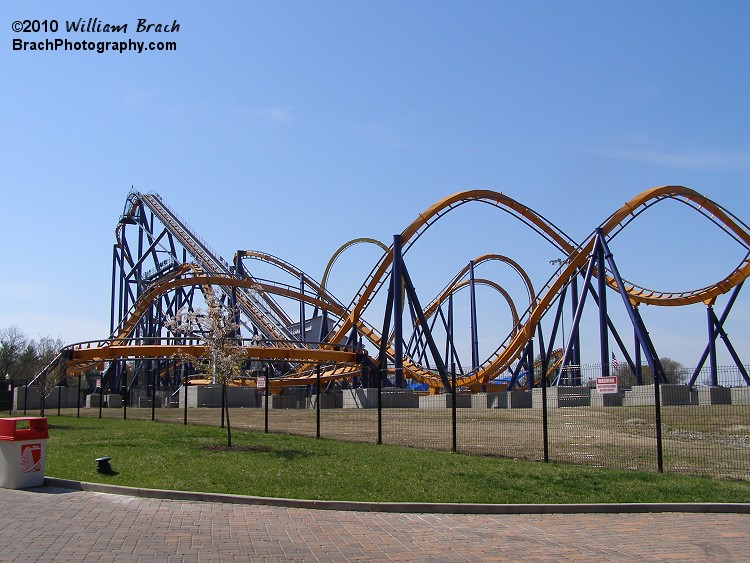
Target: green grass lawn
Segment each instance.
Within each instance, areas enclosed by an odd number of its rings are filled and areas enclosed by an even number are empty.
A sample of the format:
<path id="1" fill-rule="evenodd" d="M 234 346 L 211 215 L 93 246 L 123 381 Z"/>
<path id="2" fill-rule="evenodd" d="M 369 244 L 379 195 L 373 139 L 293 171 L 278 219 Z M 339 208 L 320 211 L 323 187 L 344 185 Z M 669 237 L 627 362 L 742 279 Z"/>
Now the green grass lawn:
<path id="1" fill-rule="evenodd" d="M 352 443 L 277 434 L 267 434 L 233 430 L 233 449 L 226 449 L 226 430 L 214 427 L 131 420 L 77 418 L 50 416 L 45 476 L 136 487 L 307 499 L 396 502 L 520 503 L 742 502 L 750 502 L 750 487 L 747 482 L 718 480 L 680 475 L 615 470 L 518 461 L 382 445 Z M 109 455 L 115 476 L 96 473 L 94 458 Z"/>

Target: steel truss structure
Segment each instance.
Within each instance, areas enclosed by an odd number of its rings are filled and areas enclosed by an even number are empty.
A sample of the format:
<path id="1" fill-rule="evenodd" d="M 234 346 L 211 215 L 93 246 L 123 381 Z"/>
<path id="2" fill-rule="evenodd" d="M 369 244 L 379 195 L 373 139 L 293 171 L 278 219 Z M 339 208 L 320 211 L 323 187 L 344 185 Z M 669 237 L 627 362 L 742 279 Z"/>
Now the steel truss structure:
<path id="1" fill-rule="evenodd" d="M 693 386 L 703 365 L 709 361 L 712 385 L 717 385 L 717 341 L 724 343 L 747 386 L 750 378 L 724 327 L 750 268 L 750 228 L 727 210 L 689 187 L 663 186 L 638 194 L 598 226 L 582 243 L 577 243 L 544 217 L 504 194 L 485 190 L 460 192 L 434 203 L 387 246 L 373 239 L 356 239 L 341 246 L 330 260 L 320 283 L 284 259 L 259 251 L 238 250 L 230 262 L 210 248 L 157 194 L 130 192 L 116 228 L 113 248 L 109 338 L 66 347 L 47 370 L 64 361 L 69 371 L 96 365 L 105 371 L 106 386 L 112 390 L 136 386 L 178 388 L 190 376 L 191 366 L 175 358 L 178 349 L 201 355 L 196 339 L 171 333 L 167 321 L 181 310 L 199 308 L 206 291 L 218 291 L 223 304 L 235 311 L 239 334 L 248 361 L 248 384 L 253 385 L 251 362 L 264 362 L 272 366 L 272 390 L 279 393 L 284 387 L 316 384 L 318 380 L 327 385 L 362 386 L 419 384 L 434 393 L 457 386 L 476 391 L 495 384 L 505 374 L 504 389 L 529 388 L 541 385 L 581 385 L 581 316 L 586 305 L 597 309 L 602 376 L 610 375 L 611 340 L 639 383 L 646 383 L 642 368 L 645 364 L 657 384 L 667 379 L 638 307 L 644 304 L 671 307 L 703 303 L 707 308 L 708 327 L 707 344 L 689 384 Z M 665 200 L 677 201 L 715 225 L 746 251 L 744 260 L 724 278 L 706 287 L 682 292 L 657 291 L 639 286 L 621 276 L 609 243 L 642 212 Z M 475 257 L 430 301 L 421 301 L 411 280 L 405 254 L 433 224 L 455 209 L 469 203 L 487 204 L 513 217 L 551 245 L 560 255 L 557 272 L 537 291 L 518 260 L 497 253 Z M 384 250 L 348 307 L 328 292 L 326 282 L 331 265 L 345 249 L 357 243 L 372 243 Z M 513 324 L 497 341 L 496 350 L 484 358 L 479 356 L 476 287 L 482 285 L 493 289 L 507 301 Z M 476 266 L 489 261 L 504 262 L 520 276 L 528 292 L 529 306 L 520 308 L 499 282 L 474 275 Z M 453 295 L 464 289 L 470 291 L 471 357 L 462 358 L 455 343 Z M 257 277 L 251 273 L 250 261 L 260 261 L 299 281 L 297 286 Z M 388 293 L 380 331 L 365 320 L 364 315 L 381 289 Z M 633 346 L 628 345 L 610 317 L 610 308 L 624 306 L 633 336 Z M 562 348 L 557 345 L 565 303 L 574 316 Z M 713 311 L 718 297 L 731 294 L 720 317 Z M 372 360 L 365 347 L 378 351 Z M 403 322 L 407 310 L 411 322 Z"/>

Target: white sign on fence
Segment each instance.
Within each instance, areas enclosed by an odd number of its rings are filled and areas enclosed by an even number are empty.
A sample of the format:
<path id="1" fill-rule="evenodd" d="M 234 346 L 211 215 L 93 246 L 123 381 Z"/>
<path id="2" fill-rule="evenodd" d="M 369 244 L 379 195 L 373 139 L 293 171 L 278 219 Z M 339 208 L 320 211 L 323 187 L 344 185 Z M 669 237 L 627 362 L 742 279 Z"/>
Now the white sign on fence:
<path id="1" fill-rule="evenodd" d="M 266 377 L 264 376 L 258 376 L 256 382 L 256 387 L 259 389 L 265 389 L 266 385 Z"/>
<path id="2" fill-rule="evenodd" d="M 596 386 L 598 393 L 602 394 L 617 393 L 618 391 L 618 384 L 616 375 L 609 377 L 596 377 Z"/>

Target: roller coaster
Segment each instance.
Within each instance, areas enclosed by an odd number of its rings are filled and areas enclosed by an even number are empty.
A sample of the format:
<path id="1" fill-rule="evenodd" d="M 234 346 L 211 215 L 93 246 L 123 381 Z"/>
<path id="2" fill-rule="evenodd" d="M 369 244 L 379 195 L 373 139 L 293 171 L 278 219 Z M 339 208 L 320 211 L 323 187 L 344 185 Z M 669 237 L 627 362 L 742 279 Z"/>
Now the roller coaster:
<path id="1" fill-rule="evenodd" d="M 199 334 L 171 334 L 168 320 L 182 310 L 199 308 L 209 290 L 220 295 L 221 303 L 235 312 L 238 342 L 242 344 L 247 377 L 237 384 L 255 385 L 258 365 L 267 366 L 271 391 L 278 394 L 288 387 L 318 384 L 369 387 L 379 384 L 400 387 L 415 383 L 436 394 L 455 385 L 466 390 L 530 388 L 541 385 L 581 385 L 581 320 L 585 304 L 593 302 L 599 327 L 599 353 L 602 375 L 610 375 L 610 357 L 617 349 L 640 384 L 644 382 L 643 366 L 650 367 L 649 376 L 665 383 L 665 372 L 640 312 L 640 306 L 677 307 L 703 303 L 707 309 L 708 331 L 705 348 L 689 384 L 694 385 L 701 369 L 709 361 L 710 385 L 717 385 L 717 341 L 721 339 L 747 386 L 750 378 L 724 327 L 750 269 L 750 228 L 729 211 L 690 188 L 665 185 L 641 192 L 612 214 L 579 244 L 541 215 L 507 195 L 485 189 L 458 192 L 429 206 L 387 245 L 375 239 L 360 238 L 344 243 L 330 258 L 320 282 L 286 260 L 261 251 L 237 250 L 230 262 L 213 250 L 157 193 L 130 192 L 116 227 L 113 248 L 109 338 L 66 346 L 46 371 L 64 362 L 68 374 L 96 366 L 109 389 L 150 386 L 174 389 L 189 382 L 193 371 L 177 354 L 205 355 Z M 744 257 L 724 278 L 698 289 L 674 292 L 645 288 L 622 277 L 609 244 L 645 211 L 665 201 L 678 202 L 719 229 L 743 251 Z M 512 217 L 559 254 L 556 271 L 538 290 L 517 257 L 487 253 L 476 257 L 453 276 L 439 293 L 422 306 L 408 268 L 407 254 L 430 228 L 447 215 L 466 204 L 485 204 Z M 354 244 L 371 244 L 381 253 L 348 306 L 326 289 L 331 267 L 339 256 Z M 483 358 L 479 354 L 476 290 L 480 286 L 497 293 L 507 305 L 512 320 L 505 333 L 494 336 L 495 350 Z M 492 262 L 509 266 L 521 280 L 529 301 L 519 306 L 500 281 L 474 275 L 477 266 Z M 454 296 L 462 290 L 470 293 L 470 346 L 458 347 L 454 319 Z M 633 345 L 626 345 L 609 313 L 611 298 L 622 300 L 633 335 Z M 280 274 L 274 281 L 253 276 L 251 262 Z M 561 321 L 567 298 L 573 319 L 567 332 Z M 725 309 L 718 317 L 714 310 L 718 298 L 727 295 Z M 380 294 L 384 310 L 374 310 L 375 297 Z M 365 319 L 375 317 L 382 322 L 375 326 Z"/>

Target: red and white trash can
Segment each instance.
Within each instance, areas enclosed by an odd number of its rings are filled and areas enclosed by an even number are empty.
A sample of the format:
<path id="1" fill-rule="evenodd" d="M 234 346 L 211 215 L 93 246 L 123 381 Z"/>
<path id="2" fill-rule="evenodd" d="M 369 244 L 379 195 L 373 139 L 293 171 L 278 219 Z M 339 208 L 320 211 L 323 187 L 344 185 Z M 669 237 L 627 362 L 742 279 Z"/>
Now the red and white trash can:
<path id="1" fill-rule="evenodd" d="M 44 486 L 44 471 L 46 455 L 46 442 L 48 438 L 48 428 L 47 419 L 43 417 L 26 417 L 22 418 L 0 418 L 0 488 L 19 489 Z"/>

